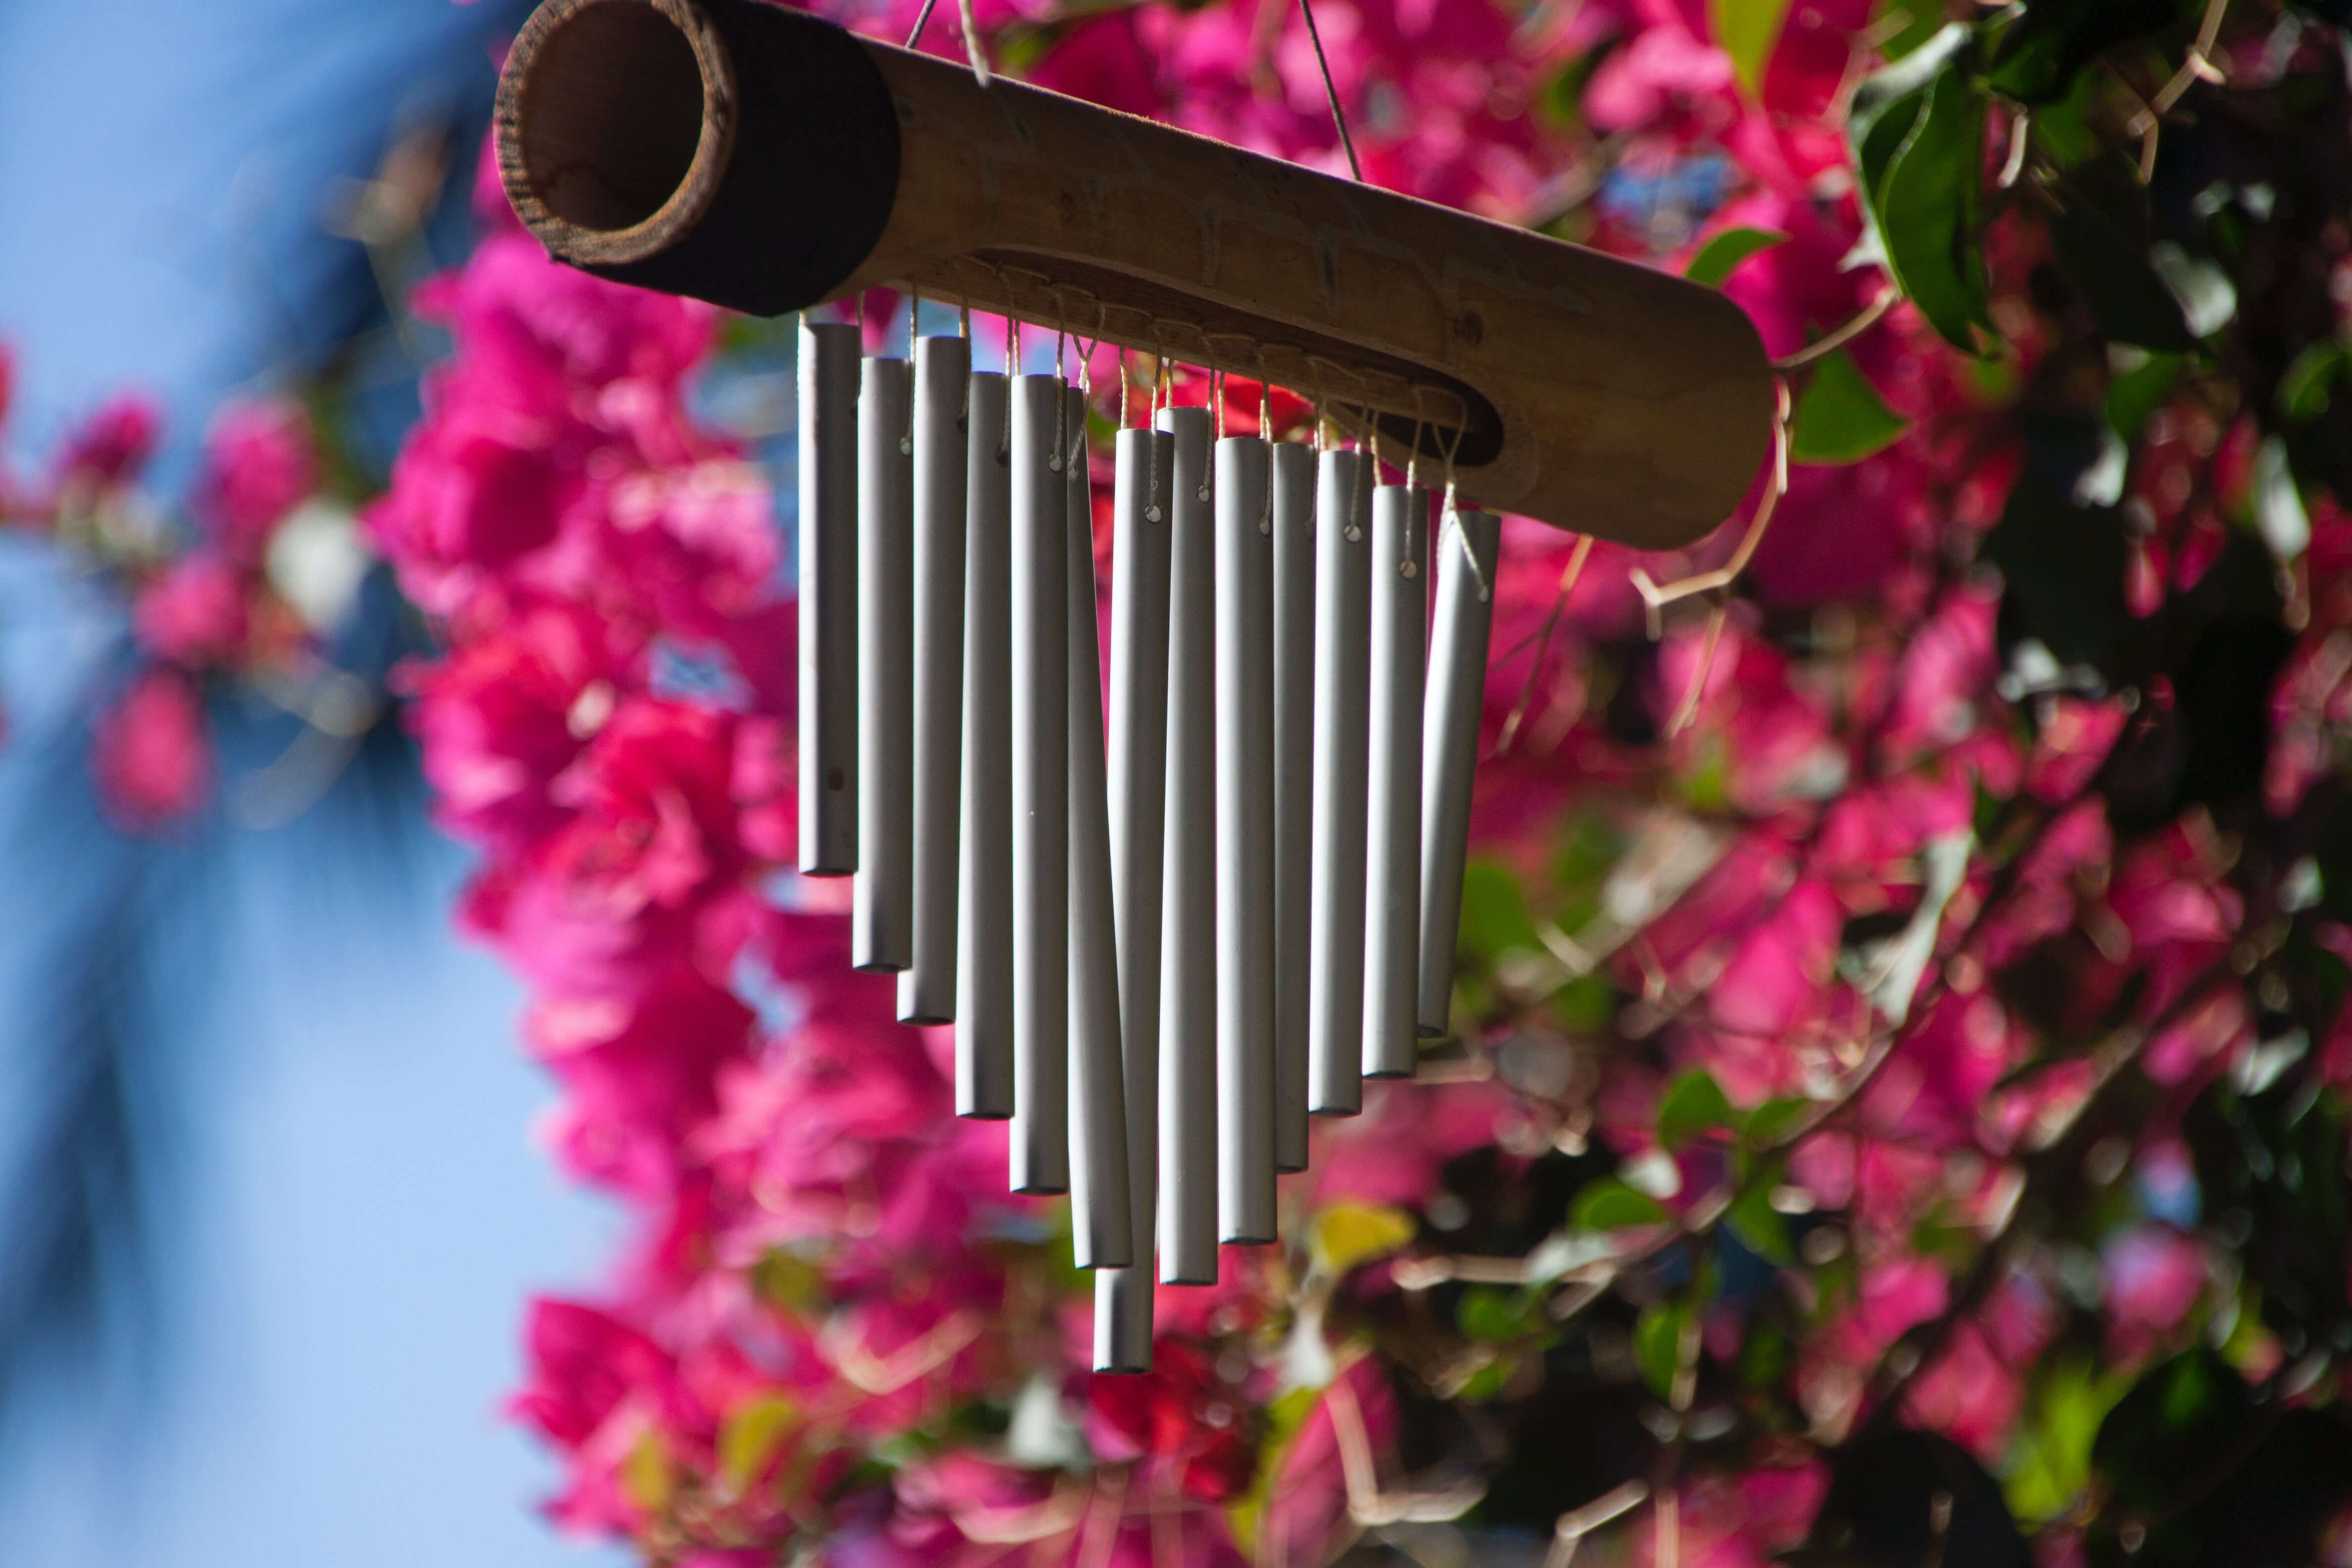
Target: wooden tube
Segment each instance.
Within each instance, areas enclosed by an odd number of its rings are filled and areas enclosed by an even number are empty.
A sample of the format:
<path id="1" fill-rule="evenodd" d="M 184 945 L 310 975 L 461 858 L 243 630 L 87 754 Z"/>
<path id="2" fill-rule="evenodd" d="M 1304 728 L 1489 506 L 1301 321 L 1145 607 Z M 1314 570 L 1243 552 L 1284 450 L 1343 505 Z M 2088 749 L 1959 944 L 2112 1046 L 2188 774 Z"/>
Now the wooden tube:
<path id="1" fill-rule="evenodd" d="M 1269 445 L 1260 437 L 1223 437 L 1215 445 L 1215 677 L 1219 1209 L 1222 1240 L 1262 1245 L 1275 1240 L 1275 876 L 1273 744 L 1273 555 Z"/>
<path id="2" fill-rule="evenodd" d="M 908 968 L 912 958 L 912 455 L 913 367 L 908 360 L 865 358 L 859 413 L 858 525 L 858 864 L 854 889 L 852 966 L 862 970 L 895 972 Z"/>
<path id="3" fill-rule="evenodd" d="M 1128 1268 L 1136 1258 L 1130 1197 L 1114 890 L 1108 807 L 1097 578 L 1095 574 L 1085 394 L 1075 386 L 1065 391 L 1064 448 L 1067 556 L 1067 667 L 1070 1076 L 1076 1105 L 1071 1141 L 1073 1237 L 1076 1266 L 1083 1268 Z"/>
<path id="4" fill-rule="evenodd" d="M 1217 1279 L 1217 968 L 1214 535 L 1211 468 L 1212 425 L 1206 409 L 1184 408 L 1163 411 L 1161 426 L 1173 435 L 1164 887 L 1163 898 L 1157 1247 L 1161 1282 L 1213 1285 Z"/>
<path id="5" fill-rule="evenodd" d="M 798 784 L 800 871 L 810 876 L 851 876 L 857 864 L 857 419 L 861 348 L 856 326 L 802 321 L 798 348 Z"/>
<path id="6" fill-rule="evenodd" d="M 1272 447 L 1274 735 L 1276 1169 L 1284 1173 L 1304 1171 L 1308 1163 L 1308 1014 L 1313 742 L 1315 567 L 1318 462 L 1312 447 L 1286 441 Z"/>
<path id="7" fill-rule="evenodd" d="M 1135 1265 L 1097 1273 L 1095 1370 L 1141 1373 L 1151 1366 L 1154 1281 L 1151 1268 L 1157 1183 L 1159 1021 L 1169 640 L 1169 559 L 1173 438 L 1165 433 L 1122 428 L 1115 444 L 1111 679 L 1109 710 L 1109 795 Z"/>
<path id="8" fill-rule="evenodd" d="M 1024 374 L 1013 377 L 1011 427 L 1011 615 L 1013 917 L 1015 1098 L 1011 1152 L 1013 1191 L 1058 1194 L 1068 1187 L 1068 936 L 1067 544 L 1061 437 L 1064 384 L 1058 376 Z"/>
<path id="9" fill-rule="evenodd" d="M 1014 1105 L 1012 864 L 1009 417 L 1007 377 L 998 373 L 974 373 L 968 416 L 962 740 L 956 1008 L 957 1111 L 961 1116 L 997 1120 L 1012 1116 Z"/>
<path id="10" fill-rule="evenodd" d="M 1355 1115 L 1361 1106 L 1366 826 L 1366 752 L 1369 715 L 1370 508 L 1376 466 L 1366 453 L 1325 451 L 1318 466 L 1316 600 L 1310 949 L 1308 969 L 1309 1110 L 1319 1115 Z"/>
<path id="11" fill-rule="evenodd" d="M 1479 744 L 1501 521 L 1492 512 L 1459 510 L 1437 550 L 1436 609 L 1432 631 L 1423 744 L 1421 901 L 1418 997 L 1419 1033 L 1424 1037 L 1442 1037 L 1447 1031 L 1468 844 L 1472 793 Z"/>
<path id="12" fill-rule="evenodd" d="M 1378 422 L 1382 455 L 1400 462 L 1415 436 L 1428 458 L 1454 451 L 1464 498 L 1652 549 L 1680 545 L 1716 526 L 1739 500 L 1767 455 L 1775 395 L 1762 342 L 1738 306 L 1713 289 L 1525 230 L 1296 166 L 1001 78 L 983 89 L 966 66 L 857 37 L 804 13 L 752 0 L 544 0 L 509 53 L 496 110 L 500 174 L 518 214 L 555 256 L 609 278 L 771 315 L 886 283 L 1043 321 L 1066 319 L 1073 286 L 1100 305 L 1104 341 L 1173 351 L 1198 363 L 1323 389 L 1332 404 Z"/>
<path id="13" fill-rule="evenodd" d="M 915 363 L 914 498 L 914 769 L 911 966 L 899 981 L 898 1009 L 902 1021 L 940 1025 L 955 1016 L 965 575 L 969 449 L 970 344 L 964 338 L 940 335 L 919 339 Z"/>
<path id="14" fill-rule="evenodd" d="M 1366 1078 L 1411 1077 L 1416 1069 L 1418 1023 L 1421 737 L 1427 595 L 1425 567 L 1429 492 L 1417 487 L 1384 486 L 1375 489 L 1372 505 L 1371 602 L 1368 751 L 1366 913 L 1364 952 L 1363 1070 Z"/>

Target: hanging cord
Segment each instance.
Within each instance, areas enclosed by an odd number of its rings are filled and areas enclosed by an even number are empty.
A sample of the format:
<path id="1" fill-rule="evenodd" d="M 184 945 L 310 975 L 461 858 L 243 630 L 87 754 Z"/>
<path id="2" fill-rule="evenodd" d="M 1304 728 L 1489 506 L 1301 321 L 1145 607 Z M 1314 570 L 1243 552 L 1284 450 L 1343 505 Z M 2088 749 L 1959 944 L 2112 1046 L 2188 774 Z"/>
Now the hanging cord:
<path id="1" fill-rule="evenodd" d="M 1483 564 L 1479 562 L 1460 522 L 1454 458 L 1465 433 L 1463 427 L 1455 426 L 1453 440 L 1446 445 L 1443 457 L 1444 479 L 1443 510 L 1444 521 L 1440 541 L 1442 549 L 1445 534 L 1451 534 L 1457 542 L 1476 585 L 1479 603 L 1491 603 L 1493 591 Z"/>
<path id="2" fill-rule="evenodd" d="M 1336 128 L 1352 175 L 1357 183 L 1363 183 L 1363 174 L 1314 17 L 1310 0 L 1299 0 L 1300 8 L 1319 68 Z"/>
<path id="3" fill-rule="evenodd" d="M 985 49 L 976 23 L 973 0 L 959 0 L 960 20 L 969 60 L 978 83 L 983 89 L 990 86 L 992 78 Z"/>
<path id="4" fill-rule="evenodd" d="M 905 47 L 912 49 L 917 47 L 936 5 L 936 0 L 925 0 L 906 41 Z"/>

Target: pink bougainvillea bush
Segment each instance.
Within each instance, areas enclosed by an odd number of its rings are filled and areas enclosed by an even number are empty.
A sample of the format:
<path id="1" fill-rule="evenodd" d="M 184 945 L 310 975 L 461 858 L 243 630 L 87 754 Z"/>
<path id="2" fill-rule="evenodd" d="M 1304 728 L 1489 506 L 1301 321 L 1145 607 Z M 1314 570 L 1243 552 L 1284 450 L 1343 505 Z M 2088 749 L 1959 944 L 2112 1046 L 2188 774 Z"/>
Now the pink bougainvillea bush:
<path id="1" fill-rule="evenodd" d="M 631 1205 L 636 1239 L 602 1289 L 529 1309 L 529 1375 L 512 1407 L 565 1461 L 554 1517 L 672 1564 L 1318 1563 L 1355 1550 L 1439 1561 L 1942 1563 L 2352 1562 L 2347 1135 L 2352 829 L 2342 764 L 2352 709 L 2351 93 L 2326 5 L 1873 5 L 1861 0 L 1323 0 L 1317 16 L 1369 179 L 1689 273 L 1738 300 L 1781 363 L 1788 466 L 1691 552 L 1649 558 L 1520 522 L 1507 531 L 1454 1023 L 1414 1084 L 1374 1088 L 1360 1119 L 1319 1124 L 1314 1173 L 1286 1180 L 1283 1246 L 1227 1249 L 1219 1286 L 1160 1290 L 1154 1371 L 1137 1379 L 1087 1373 L 1090 1301 L 1059 1205 L 1006 1197 L 1002 1131 L 952 1117 L 948 1031 L 896 1025 L 887 981 L 850 973 L 841 887 L 794 878 L 791 601 L 759 387 L 777 380 L 779 331 L 554 266 L 483 181 L 479 248 L 416 301 L 456 342 L 369 531 L 445 643 L 404 685 L 442 823 L 481 851 L 459 918 L 531 987 L 524 1039 L 563 1089 L 545 1137 L 567 1169 Z M 1344 174 L 1307 29 L 1286 5 L 979 4 L 988 47 L 1033 80 Z M 226 645 L 240 541 L 278 495 L 259 478 L 219 489 L 217 564 L 174 569 L 142 602 L 150 643 L 183 662 Z M 173 726 L 136 721 L 109 744 L 137 767 Z M 847 14 L 903 37 L 912 3 Z"/>

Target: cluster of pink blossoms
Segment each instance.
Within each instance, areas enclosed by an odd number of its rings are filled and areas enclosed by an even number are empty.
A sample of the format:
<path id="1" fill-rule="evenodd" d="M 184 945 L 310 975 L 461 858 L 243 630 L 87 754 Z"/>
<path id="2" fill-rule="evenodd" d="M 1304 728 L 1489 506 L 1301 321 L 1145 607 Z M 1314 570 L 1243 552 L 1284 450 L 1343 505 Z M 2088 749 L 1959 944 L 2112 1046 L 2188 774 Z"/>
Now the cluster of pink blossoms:
<path id="1" fill-rule="evenodd" d="M 0 523 L 42 531 L 121 580 L 130 602 L 137 666 L 109 692 L 94 724 L 91 767 L 109 816 L 120 826 L 142 833 L 165 829 L 195 813 L 207 799 L 215 770 L 203 688 L 208 678 L 244 679 L 301 667 L 313 650 L 316 630 L 273 577 L 268 555 L 280 528 L 318 486 L 319 466 L 308 416 L 298 403 L 257 397 L 226 405 L 208 429 L 192 502 L 194 528 L 175 531 L 154 510 L 140 485 L 163 432 L 152 403 L 131 395 L 104 405 L 73 431 L 41 481 L 19 488 L 0 469 Z M 8 411 L 11 369 L 0 348 L 0 425 Z"/>
<path id="2" fill-rule="evenodd" d="M 2035 1373 L 2084 1324 L 2113 1368 L 2191 1343 L 2230 1298 L 2227 1272 L 2181 1209 L 2183 1110 L 2256 1044 L 2259 1020 L 2231 966 L 2253 925 L 2233 843 L 2203 809 L 2120 830 L 2100 785 L 2116 749 L 2167 723 L 2168 689 L 2108 694 L 2003 672 L 1999 580 L 1969 565 L 2020 469 L 2011 404 L 2045 347 L 2021 292 L 2031 237 L 1991 240 L 2010 353 L 2001 377 L 1965 365 L 1901 307 L 1845 350 L 1908 431 L 1862 461 L 1798 467 L 1733 600 L 1681 600 L 1654 634 L 1632 573 L 1665 584 L 1730 559 L 1766 489 L 1706 542 L 1659 559 L 1515 522 L 1505 539 L 1476 831 L 1488 879 L 1474 881 L 1452 1081 L 1374 1092 L 1360 1121 L 1322 1125 L 1315 1173 L 1286 1184 L 1285 1248 L 1228 1251 L 1221 1286 L 1160 1291 L 1155 1372 L 1126 1381 L 1085 1373 L 1090 1295 L 1068 1267 L 1062 1208 L 1005 1196 L 1002 1130 L 952 1117 L 946 1032 L 894 1024 L 889 984 L 849 972 L 841 888 L 793 878 L 793 625 L 770 478 L 693 405 L 695 376 L 723 356 L 714 311 L 596 281 L 548 261 L 485 178 L 478 252 L 417 300 L 457 338 L 371 531 L 447 646 L 407 682 L 441 821 L 482 851 L 463 917 L 532 987 L 526 1037 L 565 1091 L 549 1138 L 572 1171 L 628 1200 L 643 1223 L 628 1264 L 596 1299 L 535 1303 L 519 1413 L 567 1460 L 556 1517 L 694 1568 L 770 1563 L 799 1547 L 838 1563 L 1318 1562 L 1364 1530 L 1440 1514 L 1457 1482 L 1399 1413 L 1402 1399 L 1510 1412 L 1543 1382 L 1571 1324 L 1660 1416 L 1634 1502 L 1601 1519 L 1636 1560 L 1747 1568 L 1804 1539 L 1843 1445 L 1878 1420 L 1937 1431 L 2003 1477 L 2029 1512 Z M 1711 235 L 1743 226 L 1783 235 L 1725 279 L 1777 355 L 1800 350 L 1870 305 L 1882 275 L 1840 265 L 1862 234 L 1840 114 L 1867 57 L 1868 0 L 1795 4 L 1751 94 L 1695 0 L 1604 0 L 1511 15 L 1484 0 L 1324 0 L 1317 13 L 1370 178 L 1673 266 Z M 1343 169 L 1306 31 L 1281 4 L 1062 12 L 1045 0 L 981 0 L 983 30 L 1033 45 L 1032 79 L 1329 169 Z M 2198 586 L 2248 495 L 2242 432 L 2172 409 L 2134 463 L 2129 600 L 2142 617 Z M 2268 788 L 2284 810 L 2329 767 L 2328 731 L 2352 714 L 2352 521 L 2315 506 Z M 2051 1247 L 1978 1268 L 2056 1157 L 2137 1174 L 2104 1210 L 2094 1289 Z M 1508 1246 L 1469 1168 L 1522 1185 L 1605 1150 L 1629 1183 Z M 2152 1087 L 2137 1137 L 2079 1148 L 2087 1109 L 2126 1068 Z M 2056 952 L 2067 982 L 2054 1013 L 1995 982 Z M 2143 1032 L 2128 1062 L 2045 1048 L 2119 1021 Z M 2270 1377 L 2284 1353 L 2255 1320 L 2229 1342 L 2248 1378 Z M 2316 1043 L 2338 1088 L 2352 1080 L 2352 1035 Z M 901 37 L 917 7 L 902 0 L 854 24 Z M 2170 478 L 2173 447 L 2219 483 Z M 1667 1243 L 1709 1237 L 1720 1268 Z M 957 47 L 943 10 L 926 46 Z"/>

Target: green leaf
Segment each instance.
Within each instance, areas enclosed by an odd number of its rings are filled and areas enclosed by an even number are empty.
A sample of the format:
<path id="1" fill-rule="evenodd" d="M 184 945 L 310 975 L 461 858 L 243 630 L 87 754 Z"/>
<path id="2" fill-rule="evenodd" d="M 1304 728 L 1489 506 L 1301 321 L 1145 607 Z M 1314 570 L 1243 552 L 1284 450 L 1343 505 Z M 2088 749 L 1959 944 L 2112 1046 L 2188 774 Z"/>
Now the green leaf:
<path id="1" fill-rule="evenodd" d="M 1841 350 L 1820 361 L 1796 410 L 1790 453 L 1791 462 L 1831 466 L 1855 462 L 1883 450 L 1901 435 L 1908 423 L 1893 412 L 1847 353 Z"/>
<path id="2" fill-rule="evenodd" d="M 730 1414 L 722 1426 L 717 1447 L 721 1479 L 730 1490 L 739 1493 L 761 1472 L 797 1418 L 793 1404 L 777 1394 L 753 1398 Z"/>
<path id="3" fill-rule="evenodd" d="M 1493 1342 L 1510 1342 L 1543 1326 L 1539 1300 L 1534 1292 L 1490 1286 L 1474 1286 L 1465 1290 L 1456 1307 L 1456 1326 L 1466 1338 Z"/>
<path id="4" fill-rule="evenodd" d="M 1761 1150 L 1776 1144 L 1811 1112 L 1814 1101 L 1794 1097 L 1776 1097 L 1766 1100 L 1748 1112 L 1742 1129 L 1743 1142 L 1751 1149 Z"/>
<path id="5" fill-rule="evenodd" d="M 2286 418 L 2298 423 L 2308 421 L 2328 411 L 2332 384 L 2343 378 L 2347 369 L 2347 357 L 2343 346 L 2332 340 L 2325 340 L 2307 346 L 2290 365 L 2279 384 L 2276 405 Z"/>
<path id="6" fill-rule="evenodd" d="M 1503 953 L 1515 949 L 1536 949 L 1540 945 L 1526 895 L 1517 877 L 1500 863 L 1490 858 L 1471 859 L 1465 871 L 1457 946 L 1461 952 L 1489 966 Z"/>
<path id="7" fill-rule="evenodd" d="M 1769 1203 L 1772 1182 L 1761 1181 L 1749 1184 L 1732 1204 L 1726 1215 L 1730 1230 L 1749 1251 L 1773 1264 L 1785 1266 L 1795 1260 L 1784 1218 Z"/>
<path id="8" fill-rule="evenodd" d="M 2082 297 L 2100 331 L 2110 340 L 2167 353 L 2184 353 L 2197 346 L 2178 299 L 2148 258 L 2147 196 L 2133 175 L 2109 162 L 2086 164 L 2067 177 L 2058 189 L 2063 206 L 2048 219 L 2048 229 L 2060 268 Z"/>
<path id="9" fill-rule="evenodd" d="M 1984 100 L 1963 69 L 1952 68 L 1935 77 L 1916 120 L 1888 162 L 1875 205 L 1878 237 L 1896 283 L 1939 334 L 1968 353 L 1981 356 L 1977 330 L 1991 334 L 1984 263 L 1976 233 L 1983 142 Z"/>
<path id="10" fill-rule="evenodd" d="M 1750 257 L 1786 242 L 1791 237 L 1781 231 L 1735 226 L 1714 236 L 1700 248 L 1685 268 L 1685 278 L 1708 287 L 1720 287 L 1731 272 Z"/>
<path id="11" fill-rule="evenodd" d="M 1670 1399 L 1681 1363 L 1684 1337 L 1690 1315 L 1688 1305 L 1679 1301 L 1654 1303 L 1644 1309 L 1637 1321 L 1633 1336 L 1635 1359 L 1646 1383 L 1660 1399 Z"/>
<path id="12" fill-rule="evenodd" d="M 656 1515 L 667 1509 L 676 1490 L 676 1470 L 660 1431 L 647 1428 L 622 1462 L 618 1478 L 623 1493 L 638 1510 Z"/>
<path id="13" fill-rule="evenodd" d="M 2256 1405 L 2244 1379 L 2216 1352 L 2200 1346 L 2155 1364 L 2126 1391 L 2118 1387 L 2101 1409 L 2095 1439 L 2084 1449 L 2084 1467 L 2095 1466 L 2119 1503 L 2140 1509 L 2159 1507 L 2196 1479 L 2214 1453 L 2242 1433 Z"/>
<path id="14" fill-rule="evenodd" d="M 2121 440 L 2134 442 L 2149 416 L 2166 401 L 2185 365 L 2183 355 L 2155 354 L 2118 346 L 2110 350 L 2111 365 L 2119 355 L 2137 354 L 2137 362 L 2114 372 L 2109 382 L 2105 401 L 2107 421 Z"/>
<path id="15" fill-rule="evenodd" d="M 1720 1087 L 1705 1068 L 1696 1068 L 1675 1079 L 1662 1098 L 1657 1113 L 1657 1131 L 1660 1142 L 1670 1151 L 1679 1151 L 1706 1131 L 1732 1125 L 1732 1110 Z"/>
<path id="16" fill-rule="evenodd" d="M 1710 0 L 1709 11 L 1714 38 L 1730 58 L 1740 82 L 1751 100 L 1759 97 L 1763 73 L 1780 33 L 1790 0 Z"/>
<path id="17" fill-rule="evenodd" d="M 1312 1251 L 1319 1271 L 1337 1278 L 1359 1265 L 1391 1255 L 1412 1240 L 1417 1227 L 1412 1216 L 1399 1208 L 1340 1202 L 1323 1208 L 1315 1216 L 1312 1226 Z"/>
<path id="18" fill-rule="evenodd" d="M 2041 104 L 2064 96 L 2079 76 L 2101 53 L 2122 42 L 2165 29 L 2179 18 L 2184 8 L 2180 0 L 2034 0 L 2001 37 L 1989 74 L 1992 87 L 2005 96 L 2023 103 Z"/>
<path id="19" fill-rule="evenodd" d="M 1661 1224 L 1667 1220 L 1667 1214 L 1655 1201 L 1615 1178 L 1603 1178 L 1587 1185 L 1578 1194 L 1571 1212 L 1571 1224 L 1579 1229 L 1602 1231 Z"/>

